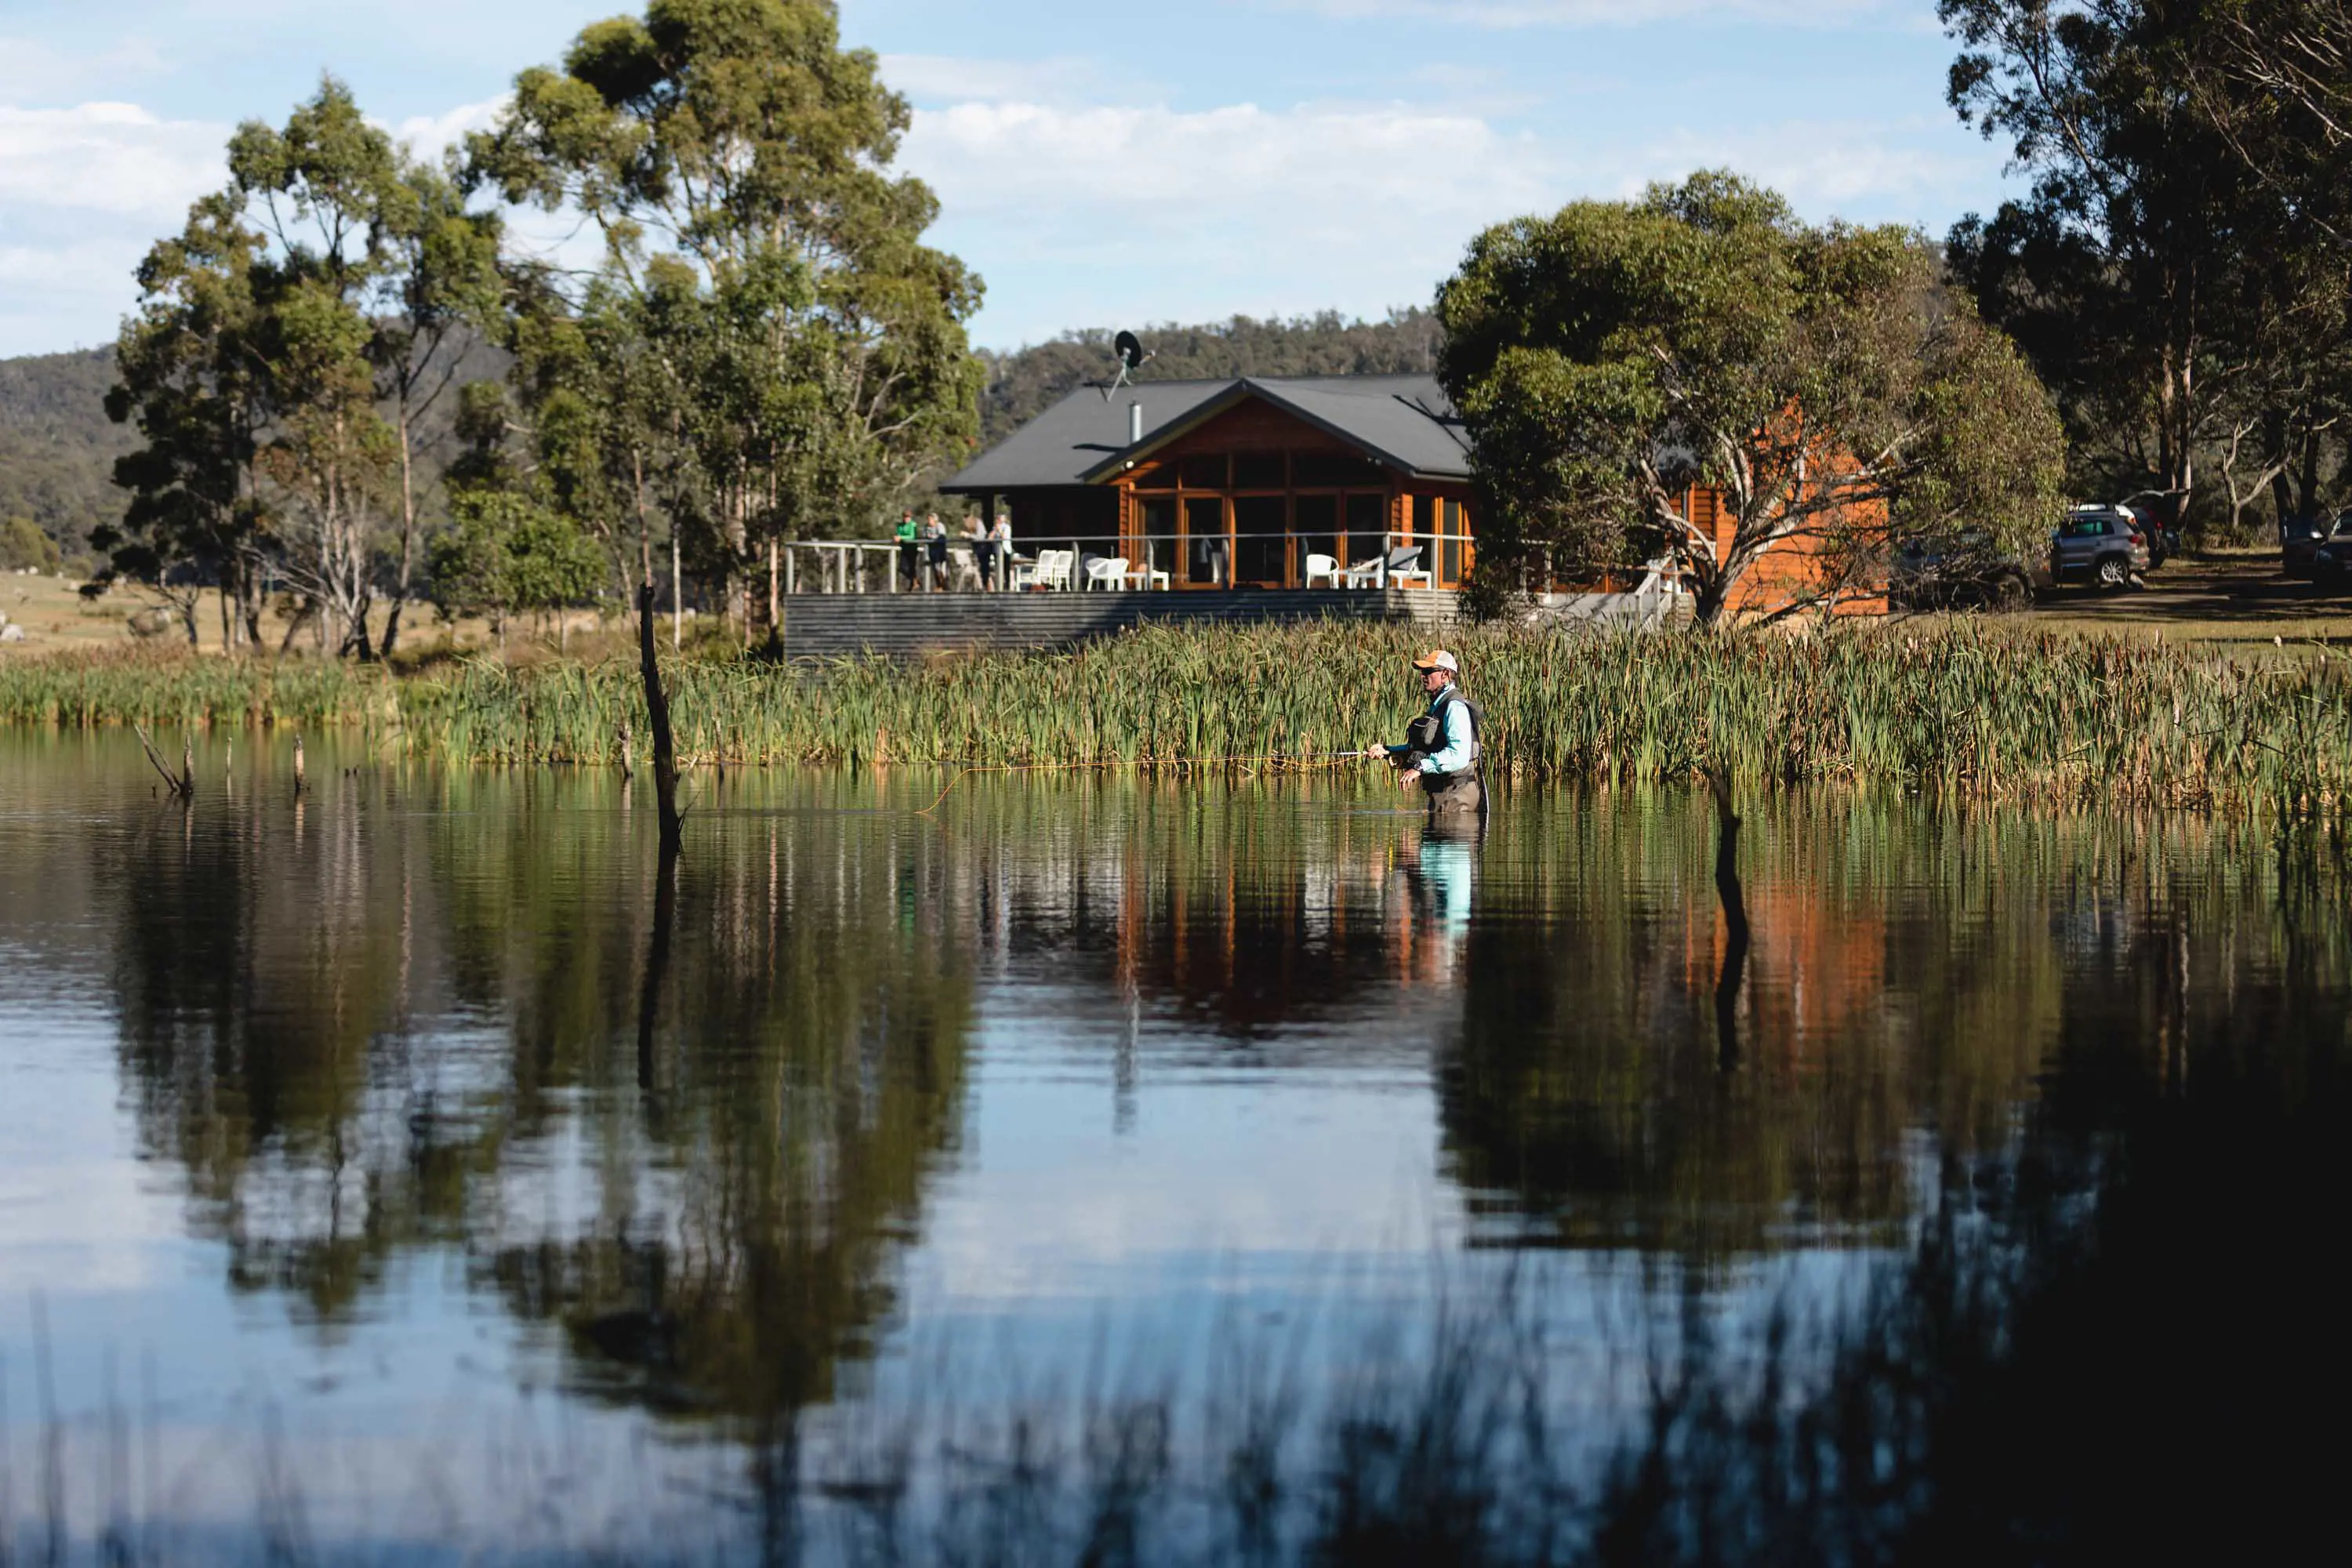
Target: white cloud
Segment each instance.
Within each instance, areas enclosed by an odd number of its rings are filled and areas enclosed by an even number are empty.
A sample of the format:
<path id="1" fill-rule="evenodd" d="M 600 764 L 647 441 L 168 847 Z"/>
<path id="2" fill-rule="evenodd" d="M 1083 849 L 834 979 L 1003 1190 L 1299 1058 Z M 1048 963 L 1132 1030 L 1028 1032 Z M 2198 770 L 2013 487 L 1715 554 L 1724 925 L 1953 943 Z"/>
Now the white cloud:
<path id="1" fill-rule="evenodd" d="M 409 117 L 392 129 L 395 140 L 406 145 L 415 158 L 436 162 L 446 151 L 459 144 L 468 132 L 488 130 L 511 103 L 514 96 L 509 91 L 478 102 L 461 105 L 439 115 Z"/>
<path id="2" fill-rule="evenodd" d="M 993 102 L 918 111 L 902 161 L 931 182 L 959 213 L 1016 216 L 1047 225 L 1098 231 L 1110 221 L 1130 234 L 1138 224 L 1158 231 L 1226 232 L 1237 214 L 1279 215 L 1289 222 L 1351 235 L 1419 226 L 1431 216 L 1512 210 L 1544 197 L 1538 149 L 1473 117 L 1400 108 L 1267 110 L 1244 103 L 1192 112 L 1159 108 L 1067 108 L 1038 102 Z"/>
<path id="3" fill-rule="evenodd" d="M 1906 4 L 1901 0 L 1275 0 L 1280 8 L 1309 11 L 1345 20 L 1400 16 L 1489 28 L 1630 26 L 1702 20 L 1753 23 L 1779 26 L 1837 27 L 1876 17 L 1911 21 L 1926 4 Z"/>
<path id="4" fill-rule="evenodd" d="M 1551 211 L 1576 196 L 1622 197 L 1701 167 L 1729 166 L 1783 191 L 1807 217 L 1908 220 L 1979 205 L 1998 189 L 1999 158 L 1954 142 L 1942 122 L 1747 121 L 1730 129 L 1646 134 L 1634 126 L 1607 143 L 1538 137 L 1471 112 L 1409 105 L 1264 107 L 1244 103 L 1202 110 L 988 100 L 918 110 L 901 161 L 939 193 L 944 211 L 937 239 L 971 262 L 992 285 L 977 338 L 997 346 L 1045 337 L 1075 324 L 1217 318 L 1331 307 L 1365 314 L 1429 299 L 1478 228 L 1517 215 Z"/>
<path id="5" fill-rule="evenodd" d="M 179 229 L 191 202 L 225 183 L 226 126 L 201 121 L 165 120 L 134 104 L 98 102 L 58 109 L 0 108 L 0 355 L 107 341 L 135 298 L 132 271 L 156 237 Z"/>
<path id="6" fill-rule="evenodd" d="M 887 86 L 919 102 L 956 102 L 1016 100 L 1061 102 L 1095 97 L 1114 84 L 1124 93 L 1135 90 L 1131 79 L 1113 83 L 1100 63 L 1074 56 L 1034 60 L 984 59 L 915 54 L 891 54 L 881 57 L 881 77 Z"/>
<path id="7" fill-rule="evenodd" d="M 1991 196 L 2000 164 L 1998 151 L 1949 137 L 1942 121 L 1892 124 L 1863 121 L 1789 121 L 1744 126 L 1735 132 L 1676 132 L 1643 151 L 1638 177 L 1630 170 L 1620 189 L 1628 194 L 1648 178 L 1673 178 L 1702 167 L 1731 167 L 1789 197 L 1801 214 L 1817 220 L 1833 216 L 1918 218 L 1934 212 L 1956 212 Z"/>
<path id="8" fill-rule="evenodd" d="M 1392 305 L 1425 301 L 1469 235 L 1489 221 L 1556 204 L 1559 194 L 1539 145 L 1471 116 L 1399 106 L 1265 108 L 1244 103 L 1201 110 L 1006 101 L 918 110 L 901 163 L 933 184 L 944 209 L 936 240 L 970 260 L 992 285 L 977 339 L 996 345 L 1046 337 L 1074 325 L 1286 313 L 1328 307 L 1374 314 Z"/>
<path id="9" fill-rule="evenodd" d="M 14 228 L 15 210 L 23 205 L 177 221 L 192 200 L 222 183 L 226 174 L 226 127 L 198 121 L 165 121 L 131 103 L 86 103 L 74 108 L 50 110 L 0 107 L 0 224 Z"/>

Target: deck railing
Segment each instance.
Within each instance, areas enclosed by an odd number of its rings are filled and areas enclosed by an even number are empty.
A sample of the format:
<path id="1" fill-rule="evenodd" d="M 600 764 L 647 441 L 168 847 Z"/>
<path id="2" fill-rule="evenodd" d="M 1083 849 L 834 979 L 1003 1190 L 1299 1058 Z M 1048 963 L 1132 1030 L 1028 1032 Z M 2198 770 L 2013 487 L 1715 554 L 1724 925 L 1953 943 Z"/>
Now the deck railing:
<path id="1" fill-rule="evenodd" d="M 1468 566 L 1474 543 L 1467 533 L 1351 533 L 1341 535 L 1287 532 L 1198 536 L 1070 535 L 1013 541 L 1007 546 L 950 534 L 941 559 L 934 553 L 935 540 L 796 540 L 781 545 L 782 587 L 789 594 L 851 594 L 928 591 L 1156 591 L 1244 586 L 1345 589 L 1430 588 L 1457 584 Z"/>

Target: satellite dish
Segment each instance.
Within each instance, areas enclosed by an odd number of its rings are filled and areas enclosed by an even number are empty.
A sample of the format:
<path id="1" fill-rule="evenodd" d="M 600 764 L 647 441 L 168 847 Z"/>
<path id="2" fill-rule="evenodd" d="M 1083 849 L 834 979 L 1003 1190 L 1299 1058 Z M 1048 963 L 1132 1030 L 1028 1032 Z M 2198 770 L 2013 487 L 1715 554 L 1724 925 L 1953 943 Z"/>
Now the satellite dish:
<path id="1" fill-rule="evenodd" d="M 1129 384 L 1132 374 L 1155 356 L 1145 350 L 1140 339 L 1131 331 L 1121 330 L 1115 336 L 1113 344 L 1118 363 L 1118 370 L 1111 382 L 1097 384 L 1102 392 L 1105 402 L 1108 402 L 1113 392 Z"/>

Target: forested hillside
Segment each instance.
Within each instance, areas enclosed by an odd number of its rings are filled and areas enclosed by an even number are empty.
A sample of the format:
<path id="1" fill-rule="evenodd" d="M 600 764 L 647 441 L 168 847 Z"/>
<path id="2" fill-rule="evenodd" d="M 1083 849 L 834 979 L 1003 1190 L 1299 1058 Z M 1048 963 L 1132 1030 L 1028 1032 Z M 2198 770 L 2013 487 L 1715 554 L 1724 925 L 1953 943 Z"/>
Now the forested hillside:
<path id="1" fill-rule="evenodd" d="M 112 348 L 0 360 L 0 525 L 16 517 L 29 518 L 56 542 L 68 563 L 90 553 L 87 539 L 92 526 L 121 517 L 125 495 L 110 480 L 114 459 L 138 444 L 135 427 L 114 425 L 104 413 L 103 398 L 115 375 Z M 419 421 L 420 456 L 425 461 L 427 510 L 438 510 L 433 483 L 454 445 L 455 391 L 436 399 Z M 450 359 L 453 387 L 467 381 L 504 377 L 510 358 L 492 345 L 477 341 L 464 343 Z"/>
<path id="2" fill-rule="evenodd" d="M 1394 312 L 1381 321 L 1351 321 L 1332 310 L 1289 320 L 1257 320 L 1239 315 L 1223 323 L 1192 326 L 1164 324 L 1137 330 L 1153 356 L 1136 377 L 1143 382 L 1232 376 L 1428 373 L 1433 370 L 1441 332 L 1432 313 L 1417 308 Z M 990 374 L 982 404 L 982 445 L 992 445 L 1077 386 L 1115 374 L 1111 328 L 1074 331 L 1056 340 L 1002 354 L 982 353 Z"/>
<path id="3" fill-rule="evenodd" d="M 113 375 L 113 351 L 99 349 L 0 361 L 0 523 L 16 517 L 28 517 L 57 543 L 68 562 L 89 554 L 88 535 L 93 525 L 121 517 L 123 499 L 110 479 L 113 459 L 133 445 L 133 433 L 109 422 L 101 402 Z"/>

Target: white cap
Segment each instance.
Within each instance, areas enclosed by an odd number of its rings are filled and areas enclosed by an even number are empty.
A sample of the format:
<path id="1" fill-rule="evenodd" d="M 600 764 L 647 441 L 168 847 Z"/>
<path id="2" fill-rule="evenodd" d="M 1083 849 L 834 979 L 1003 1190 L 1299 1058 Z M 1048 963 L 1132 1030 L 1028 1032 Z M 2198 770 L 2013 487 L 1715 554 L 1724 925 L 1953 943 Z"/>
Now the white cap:
<path id="1" fill-rule="evenodd" d="M 1459 674 L 1459 665 L 1454 654 L 1441 648 L 1426 652 L 1413 661 L 1413 668 L 1423 670 L 1433 669 L 1442 669 L 1450 673 Z"/>

